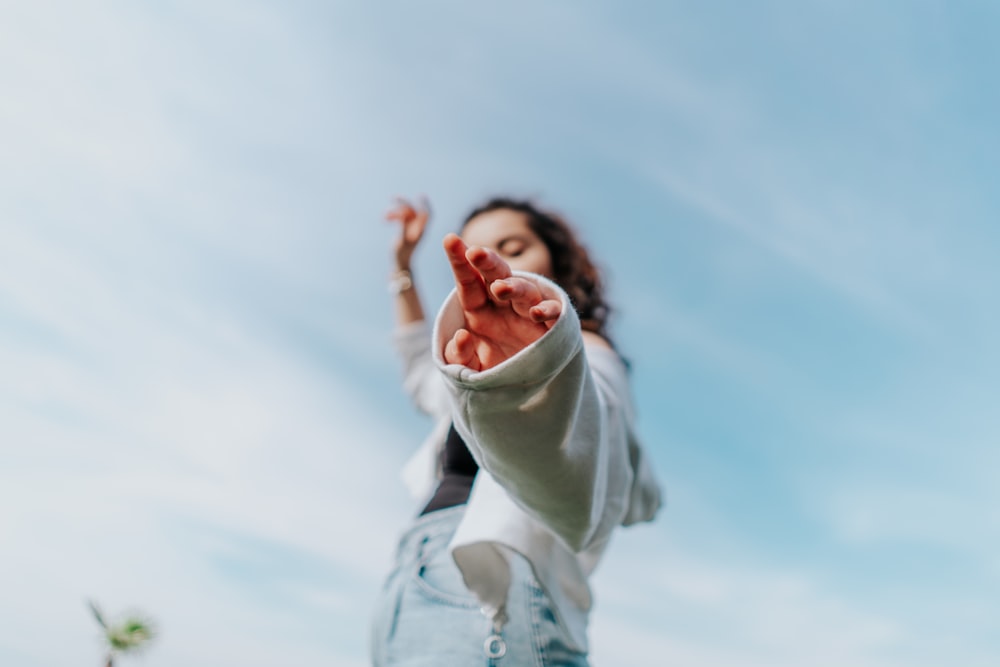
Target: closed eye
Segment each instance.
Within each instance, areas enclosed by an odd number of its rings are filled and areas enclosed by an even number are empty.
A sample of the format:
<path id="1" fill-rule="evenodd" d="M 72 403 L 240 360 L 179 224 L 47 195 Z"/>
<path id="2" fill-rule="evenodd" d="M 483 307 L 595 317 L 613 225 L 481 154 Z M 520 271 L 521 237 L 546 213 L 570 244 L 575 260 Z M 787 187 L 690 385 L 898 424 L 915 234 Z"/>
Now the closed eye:
<path id="1" fill-rule="evenodd" d="M 527 246 L 525 242 L 520 239 L 512 238 L 510 239 L 505 239 L 499 244 L 498 249 L 501 253 L 509 257 L 518 257 L 525 251 Z"/>

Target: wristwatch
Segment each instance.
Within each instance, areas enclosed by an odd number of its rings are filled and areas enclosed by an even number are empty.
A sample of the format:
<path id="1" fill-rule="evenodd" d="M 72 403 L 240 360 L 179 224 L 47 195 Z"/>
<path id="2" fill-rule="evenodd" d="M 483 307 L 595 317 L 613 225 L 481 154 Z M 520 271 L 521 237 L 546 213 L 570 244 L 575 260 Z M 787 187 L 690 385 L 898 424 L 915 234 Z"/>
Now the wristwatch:
<path id="1" fill-rule="evenodd" d="M 390 279 L 388 285 L 388 292 L 393 295 L 398 295 L 412 288 L 413 286 L 412 275 L 410 271 L 405 269 L 400 269 L 393 274 Z"/>

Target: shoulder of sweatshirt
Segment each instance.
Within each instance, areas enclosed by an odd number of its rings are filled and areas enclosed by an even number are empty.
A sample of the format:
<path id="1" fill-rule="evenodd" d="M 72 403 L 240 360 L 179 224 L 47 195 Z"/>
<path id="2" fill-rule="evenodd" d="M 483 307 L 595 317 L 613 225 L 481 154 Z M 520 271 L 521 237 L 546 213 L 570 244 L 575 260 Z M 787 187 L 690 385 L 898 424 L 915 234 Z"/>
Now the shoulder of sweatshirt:
<path id="1" fill-rule="evenodd" d="M 586 330 L 582 330 L 581 333 L 584 343 L 588 349 L 588 353 L 591 348 L 595 349 L 602 348 L 613 351 L 611 344 L 606 339 L 594 332 Z"/>
<path id="2" fill-rule="evenodd" d="M 630 421 L 634 416 L 633 411 L 631 390 L 627 365 L 620 355 L 610 344 L 607 340 L 595 333 L 582 331 L 584 350 L 590 370 L 604 399 L 610 403 L 625 407 Z"/>
<path id="3" fill-rule="evenodd" d="M 615 381 L 627 383 L 627 367 L 621 356 L 610 344 L 607 340 L 595 333 L 588 331 L 581 331 L 584 349 L 591 370 L 606 375 L 614 376 Z"/>

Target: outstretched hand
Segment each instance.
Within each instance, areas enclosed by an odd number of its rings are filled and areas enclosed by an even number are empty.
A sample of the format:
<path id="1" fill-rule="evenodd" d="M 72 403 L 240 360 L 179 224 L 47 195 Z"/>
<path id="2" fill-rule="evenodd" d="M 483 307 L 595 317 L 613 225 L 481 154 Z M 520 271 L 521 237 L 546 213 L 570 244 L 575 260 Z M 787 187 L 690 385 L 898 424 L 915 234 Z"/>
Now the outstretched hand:
<path id="1" fill-rule="evenodd" d="M 421 197 L 419 203 L 415 206 L 407 199 L 400 197 L 395 197 L 395 204 L 385 215 L 386 221 L 394 221 L 400 225 L 400 234 L 397 239 L 394 247 L 396 258 L 397 268 L 408 269 L 413 253 L 423 236 L 431 215 L 430 203 L 426 197 Z"/>
<path id="2" fill-rule="evenodd" d="M 450 234 L 445 237 L 443 244 L 454 274 L 458 298 L 464 313 L 465 327 L 457 330 L 443 348 L 445 363 L 463 365 L 477 371 L 489 369 L 505 361 L 541 337 L 558 319 L 562 311 L 562 301 L 545 298 L 538 285 L 529 279 L 512 275 L 509 265 L 496 253 L 488 249 L 479 247 L 468 248 L 458 235 Z"/>

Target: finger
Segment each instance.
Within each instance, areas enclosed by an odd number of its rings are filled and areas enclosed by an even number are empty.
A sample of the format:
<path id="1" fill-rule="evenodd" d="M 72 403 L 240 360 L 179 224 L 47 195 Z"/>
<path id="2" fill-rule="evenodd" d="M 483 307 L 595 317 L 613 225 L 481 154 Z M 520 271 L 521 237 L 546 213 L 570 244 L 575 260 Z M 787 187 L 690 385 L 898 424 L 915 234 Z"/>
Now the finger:
<path id="1" fill-rule="evenodd" d="M 395 220 L 404 221 L 409 218 L 413 217 L 416 213 L 411 203 L 407 199 L 397 196 L 392 199 L 396 204 L 385 213 L 385 220 Z"/>
<path id="2" fill-rule="evenodd" d="M 423 230 L 431 216 L 431 212 L 428 200 L 423 198 L 419 207 L 415 211 L 414 216 L 420 229 Z"/>
<path id="3" fill-rule="evenodd" d="M 414 244 L 420 241 L 426 228 L 429 218 L 426 212 L 422 211 L 417 213 L 410 219 L 404 222 L 404 234 L 407 242 Z"/>
<path id="4" fill-rule="evenodd" d="M 539 323 L 546 323 L 553 322 L 559 318 L 562 313 L 562 302 L 555 300 L 547 300 L 531 307 L 528 312 L 530 319 Z"/>
<path id="5" fill-rule="evenodd" d="M 464 329 L 458 329 L 446 345 L 444 352 L 444 359 L 446 363 L 462 365 L 479 370 L 478 362 L 475 351 L 476 340 L 473 334 Z"/>
<path id="6" fill-rule="evenodd" d="M 479 247 L 473 247 L 466 252 L 466 256 L 469 261 L 482 277 L 485 284 L 489 285 L 497 281 L 503 280 L 512 277 L 510 266 L 499 255 L 490 249 Z"/>
<path id="7" fill-rule="evenodd" d="M 426 194 L 421 194 L 418 199 L 421 211 L 429 218 L 432 213 L 432 209 L 430 201 Z"/>
<path id="8" fill-rule="evenodd" d="M 469 262 L 466 256 L 467 248 L 461 238 L 451 232 L 444 237 L 443 245 L 454 275 L 457 293 L 460 303 L 465 310 L 469 311 L 478 309 L 489 302 L 489 296 L 484 283 L 479 273 Z"/>
<path id="9" fill-rule="evenodd" d="M 512 275 L 510 278 L 492 283 L 490 289 L 494 296 L 500 301 L 508 302 L 516 313 L 538 323 L 557 319 L 562 311 L 562 304 L 559 300 L 545 299 L 539 287 L 532 281 Z"/>
<path id="10" fill-rule="evenodd" d="M 506 301 L 525 310 L 542 301 L 544 297 L 537 285 L 532 281 L 516 276 L 511 276 L 490 283 L 490 291 L 498 300 Z"/>
<path id="11" fill-rule="evenodd" d="M 490 283 L 490 291 L 498 300 L 505 301 L 509 301 L 513 299 L 523 299 L 533 294 L 538 294 L 536 302 L 541 300 L 541 294 L 535 286 L 528 281 L 512 276 L 511 277 Z"/>

